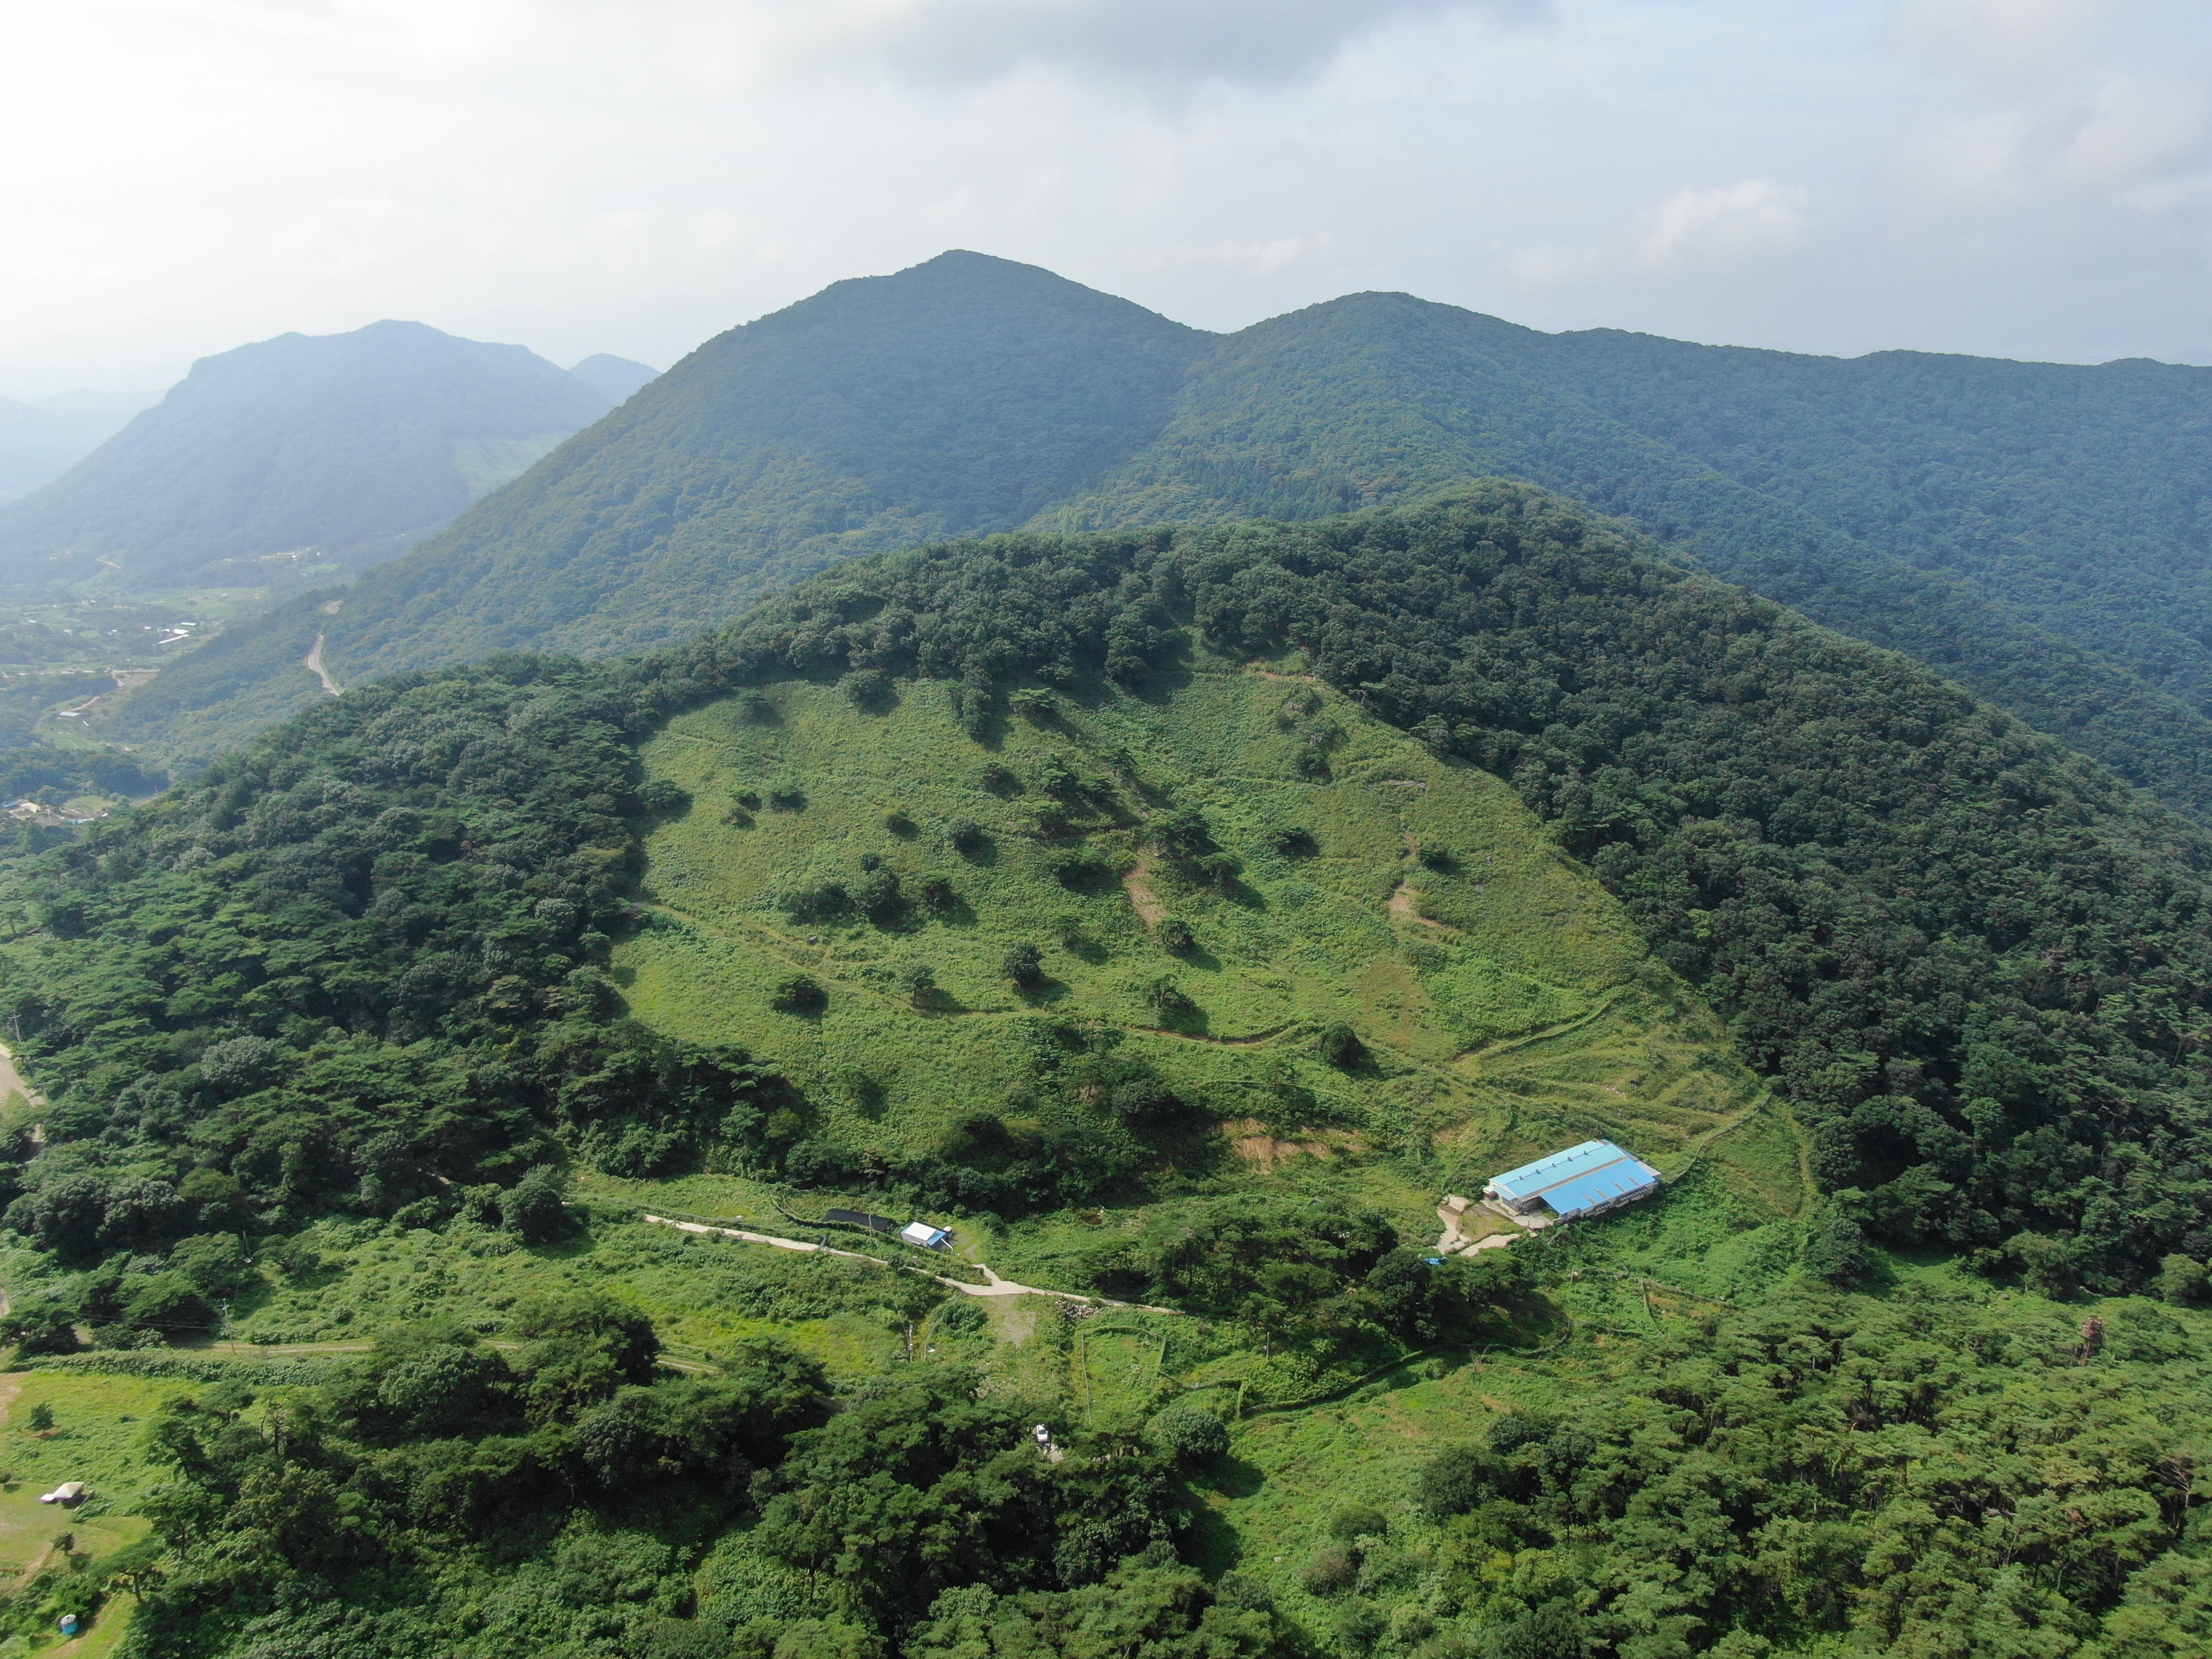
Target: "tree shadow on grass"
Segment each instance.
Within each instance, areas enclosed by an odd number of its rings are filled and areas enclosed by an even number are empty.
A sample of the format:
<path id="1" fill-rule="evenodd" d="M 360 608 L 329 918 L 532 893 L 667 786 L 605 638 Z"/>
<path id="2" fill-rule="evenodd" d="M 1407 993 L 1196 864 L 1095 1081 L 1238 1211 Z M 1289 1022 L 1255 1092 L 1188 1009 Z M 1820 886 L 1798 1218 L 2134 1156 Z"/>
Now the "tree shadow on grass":
<path id="1" fill-rule="evenodd" d="M 1218 1580 L 1224 1574 L 1237 1568 L 1243 1559 L 1243 1545 L 1239 1534 L 1225 1516 L 1194 1496 L 1187 1510 L 1189 1524 L 1184 1536 L 1184 1558 L 1209 1582 Z"/>

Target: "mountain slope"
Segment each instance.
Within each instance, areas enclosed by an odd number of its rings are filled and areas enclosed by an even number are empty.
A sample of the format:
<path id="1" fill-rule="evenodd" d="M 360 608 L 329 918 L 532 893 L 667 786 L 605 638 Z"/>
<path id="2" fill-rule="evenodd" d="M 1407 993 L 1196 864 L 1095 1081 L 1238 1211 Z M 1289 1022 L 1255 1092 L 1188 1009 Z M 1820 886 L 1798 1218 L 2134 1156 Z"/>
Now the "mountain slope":
<path id="1" fill-rule="evenodd" d="M 0 850 L 0 1018 L 46 1105 L 4 1117 L 12 1328 L 76 1450 L 109 1444 L 63 1384 L 192 1377 L 229 1385 L 129 1403 L 167 1467 L 132 1638 L 156 1656 L 551 1652 L 636 1632 L 635 1652 L 953 1655 L 1152 1645 L 1264 1658 L 1419 1643 L 1497 1653 L 1983 1653 L 2033 1627 L 2051 1658 L 2197 1650 L 2204 1565 L 2187 1482 L 2203 1462 L 2207 1316 L 2200 1300 L 2212 1241 L 2212 836 L 1931 672 L 1711 578 L 1555 495 L 1491 481 L 1419 507 L 1313 520 L 954 543 L 846 564 L 687 646 L 617 663 L 522 656 L 368 684 L 66 845 Z M 1472 1259 L 1431 1245 L 1440 1191 L 1528 1144 L 1615 1127 L 1680 1158 L 1664 1193 L 1629 1212 Z M 114 1348 L 222 1325 L 228 1310 L 274 1362 L 212 1352 L 46 1358 L 88 1323 Z M 953 1227 L 955 1249 L 927 1255 L 826 1221 L 833 1203 Z M 1743 1083 L 1752 1071 L 1812 1127 L 1813 1213 L 1790 1118 Z"/>
<path id="2" fill-rule="evenodd" d="M 260 584 L 278 572 L 319 567 L 335 573 L 388 557 L 430 532 L 606 410 L 608 396 L 520 348 L 462 340 L 416 323 L 385 322 L 337 337 L 284 336 L 204 360 L 167 397 L 52 484 L 0 509 L 0 582 L 35 588 L 112 572 L 137 587 L 222 576 L 241 585 Z"/>
<path id="3" fill-rule="evenodd" d="M 416 556 L 370 577 L 331 635 L 332 650 L 354 675 L 465 659 L 519 646 L 601 652 L 640 648 L 730 619 L 765 588 L 846 557 L 943 536 L 1011 528 L 1095 477 L 1152 436 L 1204 336 L 1034 268 L 953 252 L 894 277 L 851 281 L 705 344 L 535 471 L 526 486 L 486 501 Z"/>
<path id="4" fill-rule="evenodd" d="M 891 276 L 844 284 L 710 343 L 543 466 L 406 559 L 373 573 L 330 618 L 303 605 L 239 640 L 228 657 L 185 662 L 108 716 L 113 736 L 201 757 L 319 693 L 300 663 L 319 634 L 343 683 L 515 646 L 605 653 L 639 647 L 732 616 L 751 595 L 853 554 L 1026 521 L 1041 529 L 1263 515 L 1293 520 L 1413 497 L 1474 476 L 1520 476 L 1590 502 L 1688 550 L 1711 569 L 1837 627 L 1921 659 L 2188 811 L 2212 814 L 2212 729 L 2191 630 L 2203 569 L 2203 430 L 2212 371 L 2122 364 L 2095 370 L 1882 355 L 1853 362 L 1692 346 L 1607 332 L 1554 337 L 1400 295 L 1356 295 L 1220 337 L 1203 336 L 1032 268 L 958 253 Z"/>
<path id="5" fill-rule="evenodd" d="M 653 922 L 615 952 L 633 1011 L 672 1036 L 740 1046 L 794 1076 L 840 1074 L 824 1133 L 842 1146 L 881 1158 L 957 1138 L 979 1111 L 1030 1116 L 1045 1093 L 1036 1071 L 1036 1019 L 1114 1033 L 1114 1065 L 1226 1121 L 1261 1163 L 1308 1144 L 1432 1144 L 1447 1186 L 1596 1133 L 1616 1136 L 1670 1170 L 1703 1138 L 1755 1110 L 1761 1091 L 1729 1051 L 1724 1029 L 1682 981 L 1653 964 L 1620 903 L 1555 857 L 1539 823 L 1499 780 L 1438 759 L 1323 685 L 1253 671 L 1200 652 L 1191 671 L 1157 673 L 1138 695 L 1088 676 L 980 744 L 965 727 L 958 686 L 917 683 L 883 706 L 862 708 L 831 685 L 792 678 L 678 715 L 641 752 L 647 778 L 682 787 L 693 805 L 647 837 L 644 883 Z M 1217 847 L 1242 866 L 1227 883 L 1206 879 L 1147 832 L 1168 801 L 1201 815 Z M 777 1012 L 772 988 L 798 972 L 823 986 L 827 1006 L 811 1019 Z M 1801 1200 L 1785 1126 L 1769 1122 L 1781 1177 L 1759 1200 L 1786 1213 Z M 1348 1073 L 1318 1059 L 1316 1037 L 1339 1023 L 1358 1033 L 1370 1059 Z M 1041 979 L 1029 992 L 1006 981 L 1006 953 L 1027 943 L 1042 950 Z M 890 873 L 903 902 L 797 902 L 832 885 L 863 896 Z M 1326 733 L 1326 765 L 1309 763 L 1314 734 Z M 931 975 L 926 994 L 908 988 L 917 964 Z M 985 839 L 956 846 L 962 823 Z"/>
<path id="6" fill-rule="evenodd" d="M 128 394 L 77 392 L 27 404 L 0 398 L 0 505 L 21 496 L 51 482 L 121 428 L 155 398 Z"/>
<path id="7" fill-rule="evenodd" d="M 602 352 L 586 358 L 570 367 L 570 373 L 598 390 L 615 404 L 624 402 L 643 386 L 656 379 L 660 372 L 647 365 Z"/>
<path id="8" fill-rule="evenodd" d="M 1861 542 L 1965 584 L 2054 632 L 2100 653 L 2201 713 L 2212 709 L 2212 370 L 2137 360 L 2083 367 L 1890 351 L 1848 361 L 1682 343 L 1600 331 L 1534 338 L 1524 349 L 1550 384 L 1747 485 L 1803 508 Z"/>
<path id="9" fill-rule="evenodd" d="M 0 398 L 0 503 L 15 499 L 49 482 L 82 456 L 90 446 L 80 446 L 58 419 L 33 406 Z"/>
<path id="10" fill-rule="evenodd" d="M 1531 970 L 1610 927 L 1540 920 L 1509 811 L 1416 762 L 1409 775 L 1296 679 L 1310 673 L 1452 763 L 1498 774 L 1614 894 L 1651 950 L 1726 1015 L 1741 1059 L 1786 1095 L 1818 1138 L 1814 1170 L 1886 1237 L 2030 1255 L 2102 1289 L 2145 1282 L 2166 1252 L 2212 1248 L 2212 836 L 1923 669 L 1683 568 L 1555 495 L 1492 483 L 1425 507 L 1281 526 L 958 544 L 847 566 L 693 646 L 624 665 L 513 657 L 448 677 L 400 676 L 332 701 L 190 787 L 21 872 L 40 927 L 9 947 L 6 994 L 40 1079 L 71 1121 L 101 1124 L 243 1018 L 310 1069 L 334 1024 L 383 1042 L 505 1043 L 592 1004 L 590 963 L 623 926 L 648 821 L 678 925 L 666 939 L 706 988 L 685 1012 L 657 928 L 638 957 L 640 1009 L 664 1011 L 678 1035 L 768 1047 L 802 1079 L 875 1051 L 895 1070 L 923 1039 L 863 1019 L 848 1051 L 785 1051 L 754 1028 L 784 957 L 816 948 L 777 908 L 831 941 L 820 971 L 854 976 L 878 1008 L 929 857 L 986 940 L 1035 918 L 1040 867 L 1068 888 L 1077 939 L 1146 957 L 1113 895 L 1131 856 L 1168 866 L 1152 891 L 1190 909 L 1192 968 L 1094 976 L 1073 946 L 1063 994 L 1117 1023 L 1158 971 L 1239 1037 L 1324 1005 L 1295 986 L 1309 927 L 1373 963 L 1371 902 L 1404 878 L 1476 952 L 1562 1006 L 1624 976 Z M 427 1073 L 421 1146 L 382 1152 L 397 1191 L 534 1134 L 589 1130 L 486 1073 L 482 1124 L 440 1139 Z M 1454 963 L 1418 961 L 1399 983 L 1360 994 L 1359 1029 L 1425 1065 L 1448 1055 Z M 1186 688 L 1190 630 L 1227 665 L 1271 659 L 1286 697 L 1267 738 L 1250 681 Z M 1070 700 L 1048 742 L 1008 733 L 1009 690 L 1026 678 Z M 912 708 L 843 731 L 809 690 L 709 702 L 800 677 L 869 709 L 893 697 Z M 275 1082 L 236 1116 L 176 1119 L 258 1145 L 258 1115 L 322 1111 Z M 951 826 L 965 752 L 977 780 L 1024 801 L 969 808 L 975 836 Z M 1430 823 L 1423 809 L 1332 802 L 1420 783 L 1455 806 Z M 1340 871 L 1294 876 L 1271 835 L 1301 829 Z M 952 996 L 981 1000 L 975 962 L 938 957 Z M 672 1103 L 665 1152 L 713 1136 Z M 1437 858 L 1420 872 L 1377 851 L 1395 833 Z M 630 747 L 684 709 L 647 769 Z M 1492 849 L 1511 874 L 1494 900 L 1480 887 Z M 1156 710 L 1121 713 L 1107 682 L 1136 690 Z M 858 1152 L 824 1115 L 823 1157 Z M 376 1087 L 410 1099 L 412 1059 Z M 264 912 L 247 939 L 226 895 Z M 981 1049 L 952 1073 L 1002 1072 Z M 1339 960 L 1315 984 L 1369 976 Z M 915 1121 L 945 1127 L 942 1092 Z"/>
<path id="11" fill-rule="evenodd" d="M 1715 571 L 1827 623 L 1924 660 L 2191 812 L 2212 811 L 2212 721 L 2180 674 L 2149 678 L 2101 654 L 2114 636 L 2081 608 L 2014 605 L 2000 566 L 1977 575 L 1925 554 L 1926 569 L 1899 551 L 1923 544 L 1893 524 L 1881 545 L 1852 534 L 1879 516 L 1905 520 L 1911 489 L 1877 489 L 1863 466 L 1855 493 L 1818 487 L 1844 425 L 1813 392 L 1795 410 L 1769 409 L 1741 428 L 1785 434 L 1798 446 L 1786 460 L 1729 475 L 1693 449 L 1675 447 L 1660 410 L 1702 409 L 1706 372 L 1729 372 L 1735 360 L 1714 349 L 1620 335 L 1553 337 L 1401 295 L 1360 295 L 1260 324 L 1224 341 L 1197 367 L 1162 438 L 1070 508 L 1081 522 L 1121 525 L 1257 514 L 1295 520 L 1370 502 L 1404 500 L 1472 475 L 1521 476 L 1578 498 L 1687 550 Z M 2176 370 L 2150 406 L 2106 399 L 2102 436 L 2117 447 L 2140 428 L 2163 445 L 2132 483 L 2185 499 L 2203 464 L 2188 441 L 2212 409 L 2212 371 Z M 1806 376 L 1859 371 L 1858 413 L 1883 410 L 1893 431 L 1926 431 L 1931 458 L 1972 410 L 1925 381 L 1864 385 L 1892 370 L 1763 352 Z M 2103 373 L 1981 363 L 1994 379 L 2014 368 L 2042 394 L 2014 409 L 2013 424 L 2040 430 L 2083 426 L 2074 377 Z M 2066 466 L 2055 459 L 2039 497 L 2014 509 L 2050 541 L 2091 556 L 2075 525 L 2096 514 L 2060 508 Z M 2019 481 L 1999 472 L 2009 447 L 2002 439 L 1952 464 L 1990 495 Z M 1635 373 L 1635 360 L 1657 347 L 1689 367 L 1662 395 Z M 1584 393 L 1611 386 L 1620 419 Z M 1902 469 L 1911 445 L 1899 439 L 1887 464 Z M 2096 492 L 2125 493 L 2114 479 Z"/>

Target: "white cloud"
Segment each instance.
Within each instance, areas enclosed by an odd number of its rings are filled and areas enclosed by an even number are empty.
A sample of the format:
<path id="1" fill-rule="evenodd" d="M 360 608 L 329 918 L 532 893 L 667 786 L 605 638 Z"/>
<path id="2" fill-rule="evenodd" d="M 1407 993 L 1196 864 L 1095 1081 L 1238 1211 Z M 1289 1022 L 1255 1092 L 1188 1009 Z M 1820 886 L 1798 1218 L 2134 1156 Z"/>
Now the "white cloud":
<path id="1" fill-rule="evenodd" d="M 2212 183 L 2212 9 L 2197 0 L 1911 0 L 1898 14 L 1898 36 L 1923 64 L 1945 79 L 1950 107 L 1918 124 L 1897 146 L 1902 177 L 1943 204 L 1988 210 L 2063 200 L 2156 213 L 2191 210 L 2203 195 L 2191 183 Z"/>
<path id="2" fill-rule="evenodd" d="M 1543 21 L 1551 13 L 1549 0 L 849 0 L 814 15 L 826 25 L 808 45 L 809 54 L 824 60 L 860 62 L 933 83 L 957 86 L 987 83 L 1026 70 L 1042 69 L 1079 79 L 1174 88 L 1211 81 L 1253 87 L 1282 87 L 1310 80 L 1326 70 L 1345 47 L 1395 25 L 1468 11 L 1512 26 Z"/>
<path id="3" fill-rule="evenodd" d="M 1646 266 L 1667 266 L 1691 260 L 1732 258 L 1788 247 L 1798 241 L 1807 225 L 1808 191 L 1765 179 L 1748 179 L 1729 187 L 1684 188 L 1666 199 L 1650 216 L 1650 228 L 1638 246 L 1638 259 Z"/>
<path id="4" fill-rule="evenodd" d="M 1262 277 L 1275 275 L 1310 255 L 1333 252 L 1337 246 L 1335 237 L 1324 231 L 1312 237 L 1295 236 L 1250 241 L 1220 240 L 1205 247 L 1177 247 L 1157 258 L 1155 264 L 1160 266 L 1200 263 L 1237 268 Z"/>
<path id="5" fill-rule="evenodd" d="M 1611 325 L 1691 337 L 1841 352 L 1893 345 L 2088 359 L 2139 355 L 2212 362 L 2212 3 L 2200 0 L 73 0 L 8 8 L 0 76 L 0 394 L 29 398 L 82 385 L 151 385 L 196 356 L 292 329 L 320 333 L 406 316 L 477 338 L 520 340 L 564 362 L 600 349 L 654 362 L 843 276 L 892 271 L 959 246 L 1040 264 L 1202 326 L 1224 329 L 1352 289 L 1401 289 L 1547 327 Z"/>

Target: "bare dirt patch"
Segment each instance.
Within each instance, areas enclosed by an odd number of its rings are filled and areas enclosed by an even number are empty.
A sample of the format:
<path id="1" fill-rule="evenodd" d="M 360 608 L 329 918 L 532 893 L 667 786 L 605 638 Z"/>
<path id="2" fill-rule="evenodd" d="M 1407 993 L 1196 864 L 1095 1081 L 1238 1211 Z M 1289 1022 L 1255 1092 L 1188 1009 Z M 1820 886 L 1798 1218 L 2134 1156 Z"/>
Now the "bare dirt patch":
<path id="1" fill-rule="evenodd" d="M 1237 1154 L 1261 1173 L 1268 1173 L 1304 1156 L 1328 1161 L 1341 1151 L 1359 1149 L 1361 1144 L 1356 1136 L 1340 1132 L 1304 1138 L 1277 1137 L 1255 1119 L 1224 1124 L 1223 1128 Z"/>
<path id="2" fill-rule="evenodd" d="M 1148 857 L 1140 857 L 1133 869 L 1124 875 L 1122 884 L 1131 902 L 1147 928 L 1156 928 L 1168 914 L 1167 906 L 1158 897 L 1148 879 L 1152 866 Z"/>
<path id="3" fill-rule="evenodd" d="M 0 1104 L 11 1094 L 20 1095 L 33 1106 L 42 1106 L 46 1103 L 44 1097 L 38 1092 L 21 1074 L 15 1065 L 10 1050 L 3 1044 L 0 1044 Z"/>

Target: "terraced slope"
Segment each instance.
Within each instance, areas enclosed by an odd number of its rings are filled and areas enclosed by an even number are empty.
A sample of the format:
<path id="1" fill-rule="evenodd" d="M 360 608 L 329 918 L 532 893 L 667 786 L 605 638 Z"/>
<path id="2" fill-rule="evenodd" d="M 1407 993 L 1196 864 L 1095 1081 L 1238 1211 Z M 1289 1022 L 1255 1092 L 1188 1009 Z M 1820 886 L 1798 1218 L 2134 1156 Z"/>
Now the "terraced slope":
<path id="1" fill-rule="evenodd" d="M 1297 1153 L 1411 1152 L 1450 1186 L 1564 1140 L 1614 1134 L 1668 1168 L 1761 1098 L 1711 1010 L 1648 954 L 1619 903 L 1557 854 L 1510 787 L 1486 773 L 1449 763 L 1314 683 L 1211 659 L 1142 697 L 1092 684 L 981 745 L 962 728 L 952 684 L 908 683 L 888 713 L 865 713 L 833 687 L 795 680 L 678 715 L 644 750 L 648 775 L 688 791 L 692 809 L 649 838 L 646 890 L 654 921 L 617 954 L 633 1011 L 672 1036 L 737 1043 L 783 1067 L 829 1107 L 830 1139 L 890 1153 L 933 1152 L 984 1113 L 1013 1124 L 1037 1109 L 1041 1054 L 1078 1031 L 1224 1121 L 1246 1158 L 1266 1166 Z M 1775 1118 L 1743 1129 L 1742 1184 L 1787 1211 L 1802 1190 L 1785 1125 Z M 1194 807 L 1241 872 L 1224 891 L 1158 848 L 1170 814 Z M 896 877 L 900 908 L 793 915 L 789 899 L 838 883 L 862 905 L 870 860 Z M 1348 1071 L 1323 1062 L 1316 1039 L 1339 1022 L 1356 1031 L 1370 1059 Z M 819 1013 L 779 1012 L 775 988 L 804 973 L 828 994 Z M 1004 971 L 1006 952 L 1027 942 L 1043 950 L 1043 979 L 1025 993 Z M 926 964 L 936 988 L 917 998 L 908 974 Z M 923 895 L 937 878 L 957 896 L 933 906 Z M 1179 923 L 1194 939 L 1185 955 L 1167 948 Z"/>

